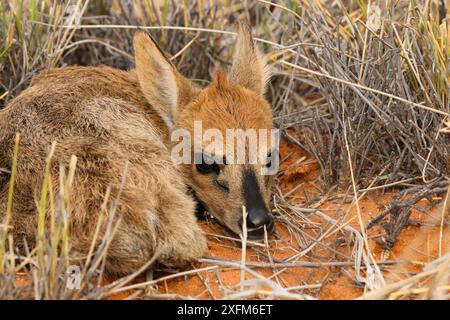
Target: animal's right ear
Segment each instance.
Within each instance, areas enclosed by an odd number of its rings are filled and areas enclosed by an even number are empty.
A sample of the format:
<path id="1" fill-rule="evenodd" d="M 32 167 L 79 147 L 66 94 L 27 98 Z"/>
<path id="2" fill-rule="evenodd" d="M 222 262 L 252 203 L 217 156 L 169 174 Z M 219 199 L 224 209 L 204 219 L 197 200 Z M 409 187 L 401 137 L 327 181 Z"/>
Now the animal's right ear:
<path id="1" fill-rule="evenodd" d="M 155 42 L 145 32 L 139 32 L 135 34 L 133 43 L 135 54 L 136 71 L 141 89 L 147 100 L 158 113 L 170 129 L 172 128 L 180 106 L 187 104 L 196 93 L 196 89 L 191 85 L 189 80 L 185 78 L 178 72 L 173 64 L 168 60 Z"/>

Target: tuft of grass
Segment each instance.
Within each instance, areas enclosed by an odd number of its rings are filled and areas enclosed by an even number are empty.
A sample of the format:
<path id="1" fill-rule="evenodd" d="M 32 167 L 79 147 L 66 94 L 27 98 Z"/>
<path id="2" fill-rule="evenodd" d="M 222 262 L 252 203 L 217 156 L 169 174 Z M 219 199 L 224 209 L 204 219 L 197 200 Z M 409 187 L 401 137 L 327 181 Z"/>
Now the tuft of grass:
<path id="1" fill-rule="evenodd" d="M 8 231 L 9 231 L 12 212 L 13 197 L 14 191 L 14 184 L 17 171 L 17 165 L 19 148 L 20 136 L 18 133 L 16 136 L 14 148 L 13 153 L 13 158 L 11 168 L 11 175 L 9 183 L 9 187 L 7 201 L 6 211 L 5 215 L 4 222 L 1 226 L 2 226 L 0 242 L 0 273 L 4 273 L 4 264 L 6 243 L 8 236 Z"/>

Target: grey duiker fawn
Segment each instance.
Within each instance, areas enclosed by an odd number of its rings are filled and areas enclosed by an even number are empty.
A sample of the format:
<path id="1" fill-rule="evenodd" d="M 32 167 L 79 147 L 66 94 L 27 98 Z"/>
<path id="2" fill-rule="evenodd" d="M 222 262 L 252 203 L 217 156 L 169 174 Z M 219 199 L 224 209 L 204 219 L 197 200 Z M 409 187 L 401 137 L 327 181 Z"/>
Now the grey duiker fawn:
<path id="1" fill-rule="evenodd" d="M 233 63 L 229 73 L 217 72 L 212 83 L 205 88 L 198 87 L 179 73 L 149 36 L 139 31 L 134 38 L 136 69 L 128 72 L 108 67 L 70 67 L 50 69 L 36 76 L 29 87 L 0 112 L 0 167 L 9 168 L 11 164 L 15 134 L 19 133 L 21 138 L 11 222 L 15 243 L 20 247 L 24 241 L 32 244 L 36 240 L 37 207 L 46 161 L 52 142 L 57 141 L 50 172 L 52 192 L 55 196 L 60 190 L 60 167 L 67 168 L 72 155 L 77 156 L 77 166 L 67 208 L 69 223 L 71 249 L 74 254 L 85 255 L 90 247 L 100 215 L 105 214 L 104 203 L 117 203 L 115 218 L 118 224 L 107 253 L 106 271 L 115 275 L 136 271 L 158 252 L 157 262 L 169 265 L 179 264 L 201 256 L 207 248 L 205 238 L 195 218 L 196 201 L 200 202 L 220 223 L 235 234 L 242 232 L 242 207 L 246 206 L 248 214 L 246 223 L 250 237 L 259 238 L 273 230 L 273 219 L 269 211 L 269 202 L 272 177 L 259 175 L 260 164 L 225 164 L 209 163 L 175 165 L 171 159 L 171 132 L 180 127 L 192 133 L 194 121 L 202 121 L 204 129 L 213 128 L 224 131 L 228 128 L 272 129 L 272 110 L 263 97 L 268 77 L 265 61 L 255 45 L 247 27 L 240 26 Z M 0 173 L 0 217 L 5 213 L 8 180 L 4 173 Z M 106 231 L 106 222 L 103 218 L 98 243 Z M 127 173 L 123 175 L 127 163 Z"/>

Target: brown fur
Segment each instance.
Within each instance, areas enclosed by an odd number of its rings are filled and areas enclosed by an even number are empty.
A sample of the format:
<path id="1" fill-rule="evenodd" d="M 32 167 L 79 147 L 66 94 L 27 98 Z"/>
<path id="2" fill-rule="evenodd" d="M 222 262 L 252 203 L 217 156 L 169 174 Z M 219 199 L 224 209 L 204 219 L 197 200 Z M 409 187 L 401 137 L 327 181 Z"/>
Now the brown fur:
<path id="1" fill-rule="evenodd" d="M 206 248 L 205 239 L 194 217 L 194 200 L 187 194 L 187 186 L 191 187 L 213 215 L 235 232 L 239 232 L 237 225 L 243 203 L 242 188 L 240 181 L 242 166 L 228 165 L 219 178 L 230 184 L 230 194 L 226 196 L 214 187 L 211 177 L 200 175 L 192 164 L 177 168 L 170 160 L 170 131 L 173 127 L 191 130 L 193 120 L 202 120 L 205 128 L 272 128 L 271 109 L 262 97 L 267 75 L 262 59 L 246 28 L 241 28 L 238 40 L 238 46 L 229 80 L 225 74 L 218 74 L 213 84 L 202 90 L 194 86 L 176 71 L 154 43 L 144 33 L 138 33 L 135 38 L 136 71 L 126 72 L 107 67 L 69 67 L 45 71 L 34 79 L 32 85 L 0 112 L 0 167 L 10 167 L 15 133 L 20 132 L 21 139 L 12 215 L 13 236 L 18 245 L 25 239 L 30 243 L 34 242 L 37 219 L 37 208 L 46 160 L 52 141 L 57 142 L 51 174 L 52 194 L 58 194 L 60 187 L 60 165 L 67 168 L 71 155 L 76 155 L 78 162 L 69 207 L 71 246 L 74 252 L 86 255 L 109 188 L 110 192 L 109 205 L 118 200 L 116 218 L 120 220 L 120 225 L 109 249 L 106 268 L 108 272 L 120 274 L 132 272 L 148 261 L 158 248 L 161 255 L 158 259 L 159 263 L 174 264 L 201 256 Z M 0 180 L 0 215 L 6 211 L 7 182 Z M 257 175 L 265 202 L 269 202 L 270 179 Z M 124 167 L 128 161 L 128 170 L 123 189 L 119 195 Z M 242 65 L 251 59 L 254 63 Z"/>

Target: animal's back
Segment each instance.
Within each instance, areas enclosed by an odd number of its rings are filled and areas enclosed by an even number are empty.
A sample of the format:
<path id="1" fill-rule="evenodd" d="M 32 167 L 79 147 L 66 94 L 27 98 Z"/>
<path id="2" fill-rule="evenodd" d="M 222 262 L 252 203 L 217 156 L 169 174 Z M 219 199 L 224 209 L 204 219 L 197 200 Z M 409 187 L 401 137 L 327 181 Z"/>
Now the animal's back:
<path id="1" fill-rule="evenodd" d="M 124 161 L 143 156 L 133 151 L 141 144 L 148 148 L 154 147 L 151 152 L 161 153 L 165 148 L 163 142 L 166 136 L 162 123 L 140 93 L 139 85 L 132 74 L 107 67 L 69 67 L 53 69 L 43 72 L 34 78 L 30 86 L 10 103 L 4 110 L 0 111 L 0 144 L 3 148 L 0 152 L 0 168 L 10 168 L 16 132 L 20 134 L 20 151 L 19 156 L 16 195 L 19 203 L 28 203 L 23 200 L 35 193 L 44 172 L 46 158 L 50 150 L 52 142 L 56 140 L 57 146 L 55 158 L 56 162 L 67 164 L 71 155 L 77 156 L 80 170 L 90 169 L 92 173 L 109 178 L 108 166 L 120 163 L 123 167 Z M 34 206 L 29 202 L 31 207 L 18 212 L 34 212 Z M 1 185 L 2 193 L 6 193 L 7 185 Z"/>
<path id="2" fill-rule="evenodd" d="M 80 127 L 84 129 L 83 134 L 89 134 L 89 127 L 84 127 L 89 121 L 94 123 L 104 114 L 89 114 L 96 102 L 106 99 L 112 99 L 128 105 L 135 112 L 146 116 L 161 136 L 166 139 L 166 130 L 162 121 L 146 100 L 139 89 L 139 85 L 135 77 L 132 73 L 119 70 L 108 67 L 69 67 L 52 69 L 41 73 L 33 79 L 31 86 L 9 104 L 6 109 L 0 112 L 0 118 L 3 128 L 6 124 L 10 129 L 22 130 L 31 129 L 35 135 L 41 129 L 45 131 L 45 136 L 52 138 L 66 136 L 68 131 L 61 131 L 62 126 L 66 129 Z M 80 119 L 80 115 L 90 116 L 90 119 Z M 43 127 L 37 128 L 28 124 L 41 125 Z"/>

